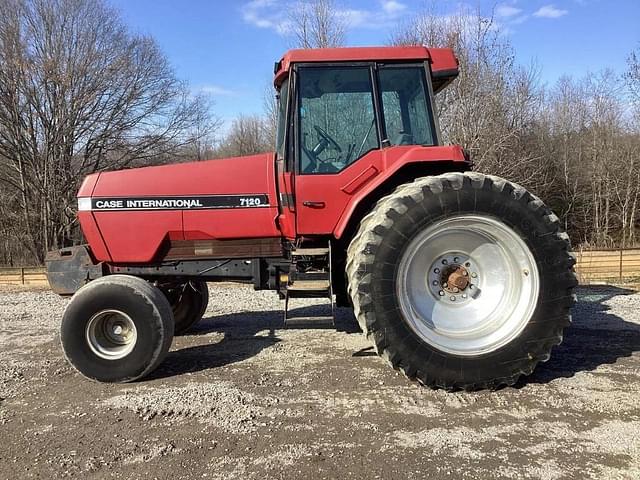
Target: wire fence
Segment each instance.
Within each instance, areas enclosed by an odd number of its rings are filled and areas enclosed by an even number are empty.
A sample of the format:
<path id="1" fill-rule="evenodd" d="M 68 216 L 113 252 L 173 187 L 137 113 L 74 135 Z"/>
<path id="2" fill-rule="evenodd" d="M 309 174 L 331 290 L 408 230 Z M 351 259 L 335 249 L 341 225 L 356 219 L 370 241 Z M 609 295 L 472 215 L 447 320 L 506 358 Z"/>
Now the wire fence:
<path id="1" fill-rule="evenodd" d="M 597 250 L 580 250 L 576 252 L 577 262 L 575 267 L 580 283 L 584 285 L 595 284 L 620 283 L 640 283 L 640 248 L 631 248 L 627 249 Z M 0 284 L 10 285 L 43 286 L 48 285 L 45 267 L 0 267 Z"/>

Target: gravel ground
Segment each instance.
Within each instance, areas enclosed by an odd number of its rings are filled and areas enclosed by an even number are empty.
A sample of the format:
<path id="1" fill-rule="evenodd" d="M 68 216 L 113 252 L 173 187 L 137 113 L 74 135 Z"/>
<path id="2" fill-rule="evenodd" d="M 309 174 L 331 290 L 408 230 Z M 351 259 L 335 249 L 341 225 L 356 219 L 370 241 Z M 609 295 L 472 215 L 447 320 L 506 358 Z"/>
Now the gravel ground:
<path id="1" fill-rule="evenodd" d="M 425 389 L 403 378 L 372 353 L 348 310 L 340 310 L 337 330 L 281 329 L 281 304 L 275 294 L 232 285 L 211 286 L 211 303 L 204 320 L 191 335 L 176 339 L 167 359 L 150 379 L 129 385 L 98 384 L 85 380 L 63 361 L 57 330 L 66 301 L 47 291 L 0 290 L 0 479 L 52 478 L 265 479 L 375 478 L 398 479 L 451 478 L 560 479 L 639 479 L 640 471 L 640 294 L 614 287 L 580 290 L 573 323 L 549 362 L 538 367 L 533 376 L 515 386 L 495 392 L 449 393 Z"/>

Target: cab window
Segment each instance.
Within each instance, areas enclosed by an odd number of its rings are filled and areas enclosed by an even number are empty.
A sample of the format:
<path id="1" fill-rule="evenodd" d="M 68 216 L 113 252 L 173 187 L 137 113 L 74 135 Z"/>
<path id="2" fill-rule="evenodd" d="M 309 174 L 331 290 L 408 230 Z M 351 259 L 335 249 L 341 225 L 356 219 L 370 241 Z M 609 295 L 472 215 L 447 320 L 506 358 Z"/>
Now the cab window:
<path id="1" fill-rule="evenodd" d="M 276 150 L 278 158 L 285 158 L 285 141 L 286 135 L 285 135 L 287 124 L 287 119 L 286 115 L 287 113 L 288 91 L 289 82 L 287 78 L 282 84 L 277 96 L 278 108 L 276 143 Z"/>
<path id="2" fill-rule="evenodd" d="M 299 96 L 298 109 L 299 126 L 298 147 L 299 171 L 304 174 L 327 174 L 339 172 L 370 151 L 379 147 L 370 68 L 365 67 L 301 67 L 298 71 Z"/>
<path id="3" fill-rule="evenodd" d="M 426 89 L 425 70 L 423 66 L 388 66 L 379 69 L 379 82 L 386 133 L 391 145 L 434 145 L 434 133 L 433 124 L 428 106 Z"/>

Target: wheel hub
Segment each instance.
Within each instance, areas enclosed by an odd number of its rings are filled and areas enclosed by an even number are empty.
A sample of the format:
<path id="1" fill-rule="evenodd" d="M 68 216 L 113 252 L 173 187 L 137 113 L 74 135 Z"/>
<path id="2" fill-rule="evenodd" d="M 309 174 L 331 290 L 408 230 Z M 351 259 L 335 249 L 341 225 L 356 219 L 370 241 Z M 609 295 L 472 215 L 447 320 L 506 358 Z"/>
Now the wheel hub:
<path id="1" fill-rule="evenodd" d="M 444 270 L 441 277 L 441 282 L 445 290 L 451 293 L 457 293 L 465 290 L 469 283 L 469 272 L 461 265 L 456 265 L 454 264 Z"/>
<path id="2" fill-rule="evenodd" d="M 110 360 L 115 360 L 123 358 L 129 354 L 135 346 L 137 338 L 137 332 L 134 321 L 124 312 L 117 310 L 104 310 L 94 315 L 88 322 L 85 333 L 88 345 L 95 354 L 102 358 Z"/>
<path id="3" fill-rule="evenodd" d="M 431 266 L 428 277 L 430 290 L 437 299 L 449 303 L 455 303 L 459 304 L 470 300 L 477 296 L 479 292 L 477 288 L 479 277 L 469 256 L 461 253 L 451 253 L 442 255 L 435 260 Z"/>

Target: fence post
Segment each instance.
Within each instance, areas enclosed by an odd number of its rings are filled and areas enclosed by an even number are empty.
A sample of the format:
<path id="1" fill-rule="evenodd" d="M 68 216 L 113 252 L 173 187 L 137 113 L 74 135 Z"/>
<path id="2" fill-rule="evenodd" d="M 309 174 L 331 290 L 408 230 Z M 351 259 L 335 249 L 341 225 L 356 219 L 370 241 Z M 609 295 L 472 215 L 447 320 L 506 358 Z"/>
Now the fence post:
<path id="1" fill-rule="evenodd" d="M 623 250 L 621 247 L 620 251 L 619 270 L 619 274 L 620 282 L 622 282 L 623 278 Z"/>
<path id="2" fill-rule="evenodd" d="M 24 285 L 25 283 L 25 274 L 24 267 L 21 267 L 21 284 Z"/>

